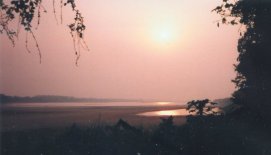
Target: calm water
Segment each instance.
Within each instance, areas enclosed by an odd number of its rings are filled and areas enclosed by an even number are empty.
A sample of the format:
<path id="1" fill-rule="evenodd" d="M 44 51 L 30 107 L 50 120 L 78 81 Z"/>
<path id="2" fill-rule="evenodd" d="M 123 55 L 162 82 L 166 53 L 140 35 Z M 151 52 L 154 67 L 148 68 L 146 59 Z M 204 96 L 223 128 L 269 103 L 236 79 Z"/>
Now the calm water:
<path id="1" fill-rule="evenodd" d="M 108 124 L 117 122 L 121 118 L 125 120 L 134 125 L 142 125 L 146 126 L 160 123 L 159 116 L 174 115 L 173 116 L 181 115 L 185 115 L 181 112 L 183 107 L 184 107 L 182 103 L 166 102 L 107 102 L 103 103 L 18 103 L 0 104 L 0 109 L 2 120 L 1 128 L 5 131 L 12 130 L 20 130 L 34 128 L 44 128 L 65 127 L 70 126 L 74 123 L 82 125 L 88 125 L 92 123 L 99 122 L 108 123 Z M 186 121 L 180 118 L 176 118 L 176 122 L 182 124 Z M 157 116 L 159 117 L 145 117 L 147 116 Z M 159 110 L 159 112 L 154 112 Z"/>
<path id="2" fill-rule="evenodd" d="M 185 116 L 189 115 L 189 112 L 185 109 L 177 109 L 175 110 L 169 110 L 155 111 L 140 113 L 136 115 L 143 116 Z"/>
<path id="3" fill-rule="evenodd" d="M 197 113 L 190 113 L 184 108 L 180 109 L 170 110 L 164 110 L 156 111 L 146 112 L 137 114 L 137 115 L 142 116 L 183 116 L 194 115 Z M 223 112 L 221 111 L 223 110 L 218 107 L 217 107 L 213 109 L 216 112 Z M 211 115 L 211 112 L 210 113 Z"/>
<path id="4" fill-rule="evenodd" d="M 184 105 L 183 103 L 171 102 L 102 102 L 84 103 L 78 103 L 70 102 L 72 103 L 67 103 L 63 102 L 65 103 L 12 103 L 1 105 L 4 107 L 9 107 L 28 108 L 26 107 L 33 108 L 40 108 L 44 107 L 48 108 L 53 107 L 51 108 L 60 107 L 100 107 L 112 107 L 110 106 L 117 107 L 126 106 L 130 107 L 135 106 L 173 106 Z"/>
<path id="5" fill-rule="evenodd" d="M 179 106 L 183 106 L 185 105 L 181 103 L 171 102 L 102 102 L 98 103 L 99 102 L 95 103 L 13 103 L 2 105 L 2 107 L 11 108 L 69 108 L 69 107 L 73 108 L 77 107 L 81 108 L 88 107 L 137 107 L 162 107 Z M 170 110 L 148 111 L 136 114 L 138 116 L 144 116 L 148 117 L 153 116 L 186 116 L 191 114 L 185 108 L 181 109 L 182 108 L 178 109 Z M 218 107 L 215 111 L 219 111 Z"/>

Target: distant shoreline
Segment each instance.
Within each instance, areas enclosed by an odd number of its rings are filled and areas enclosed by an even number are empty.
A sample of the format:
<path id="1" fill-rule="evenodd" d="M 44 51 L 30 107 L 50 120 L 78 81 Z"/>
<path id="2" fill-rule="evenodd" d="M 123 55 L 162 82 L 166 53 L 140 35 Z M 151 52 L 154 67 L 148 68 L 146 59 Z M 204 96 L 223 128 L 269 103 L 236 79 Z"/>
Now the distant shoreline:
<path id="1" fill-rule="evenodd" d="M 61 102 L 79 102 L 83 103 L 90 102 L 88 103 L 95 102 L 148 102 L 140 99 L 127 99 L 109 98 L 81 98 L 66 96 L 48 95 L 40 95 L 31 97 L 27 96 L 26 97 L 16 96 L 10 96 L 2 94 L 0 94 L 0 103 L 4 103 L 2 104 L 9 103 L 49 103 L 56 102 L 54 103 Z"/>

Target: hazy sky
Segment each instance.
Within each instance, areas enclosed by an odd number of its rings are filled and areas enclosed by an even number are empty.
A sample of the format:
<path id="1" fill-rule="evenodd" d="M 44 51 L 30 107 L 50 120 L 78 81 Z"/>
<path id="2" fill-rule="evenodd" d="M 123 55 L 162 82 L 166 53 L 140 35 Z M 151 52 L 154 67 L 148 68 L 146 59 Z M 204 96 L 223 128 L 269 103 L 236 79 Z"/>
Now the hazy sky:
<path id="1" fill-rule="evenodd" d="M 72 41 L 66 26 L 73 17 L 68 8 L 64 8 L 64 25 L 57 24 L 52 11 L 51 3 L 44 4 L 49 13 L 42 15 L 40 28 L 35 32 L 43 55 L 41 64 L 39 64 L 39 57 L 32 43 L 31 45 L 32 53 L 28 53 L 25 48 L 25 33 L 22 31 L 14 49 L 6 36 L 1 35 L 0 50 L 1 48 L 0 92 L 10 95 L 43 95 L 47 94 L 60 95 L 67 95 L 79 97 L 128 98 L 152 99 L 180 101 L 205 98 L 221 98 L 230 96 L 234 89 L 234 85 L 230 82 L 235 76 L 233 65 L 236 61 L 237 53 L 238 27 L 224 26 L 217 28 L 214 22 L 220 17 L 210 11 L 223 1 L 221 0 L 202 0 L 196 1 L 184 0 L 79 0 L 78 6 L 85 18 L 87 29 L 85 35 L 86 41 L 90 48 L 90 52 L 83 51 L 77 68 L 75 64 L 75 58 Z M 60 8 L 56 8 L 58 14 Z"/>

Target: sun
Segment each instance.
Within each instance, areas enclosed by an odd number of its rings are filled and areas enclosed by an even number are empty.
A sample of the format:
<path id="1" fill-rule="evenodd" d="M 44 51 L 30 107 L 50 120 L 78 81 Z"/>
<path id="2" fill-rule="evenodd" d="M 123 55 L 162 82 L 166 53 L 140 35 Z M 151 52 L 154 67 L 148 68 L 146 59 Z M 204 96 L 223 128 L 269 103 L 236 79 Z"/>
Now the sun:
<path id="1" fill-rule="evenodd" d="M 164 30 L 162 31 L 157 35 L 159 35 L 158 38 L 161 42 L 169 42 L 172 37 L 172 35 L 170 31 L 168 30 Z"/>
<path id="2" fill-rule="evenodd" d="M 161 44 L 168 44 L 173 42 L 175 38 L 174 29 L 174 27 L 173 26 L 168 24 L 163 24 L 165 25 L 157 25 L 153 28 L 152 35 L 156 43 Z"/>
<path id="3" fill-rule="evenodd" d="M 180 23 L 170 18 L 158 18 L 158 19 L 150 21 L 148 25 L 148 29 L 146 29 L 145 37 L 148 38 L 148 46 L 152 49 L 154 49 L 150 51 L 154 51 L 157 53 L 165 52 L 167 53 L 176 51 L 176 48 L 180 47 L 183 44 L 186 37 L 185 25 L 185 23 Z"/>

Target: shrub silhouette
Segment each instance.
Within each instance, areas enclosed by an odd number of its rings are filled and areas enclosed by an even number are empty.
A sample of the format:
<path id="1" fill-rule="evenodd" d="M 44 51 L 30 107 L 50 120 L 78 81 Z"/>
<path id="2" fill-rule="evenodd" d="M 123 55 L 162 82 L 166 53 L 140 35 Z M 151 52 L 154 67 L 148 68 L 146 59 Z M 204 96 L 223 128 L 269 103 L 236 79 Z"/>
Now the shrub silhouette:
<path id="1" fill-rule="evenodd" d="M 214 111 L 214 105 L 218 103 L 211 102 L 209 99 L 205 99 L 203 100 L 193 100 L 187 103 L 187 105 L 188 105 L 186 109 L 190 112 L 188 113 L 195 113 L 195 114 L 200 116 L 212 114 L 216 114 L 217 112 Z"/>

